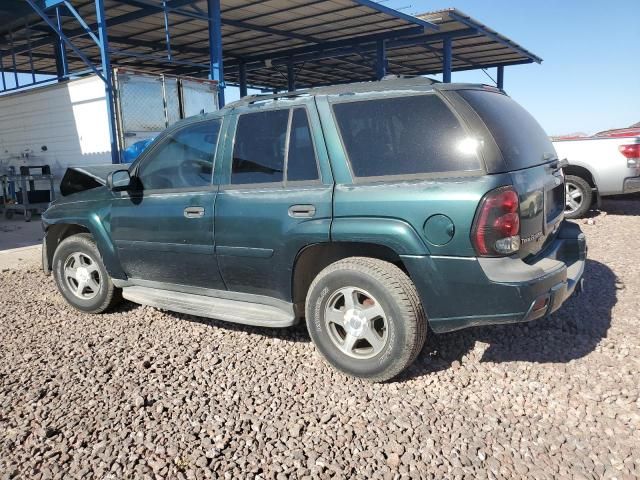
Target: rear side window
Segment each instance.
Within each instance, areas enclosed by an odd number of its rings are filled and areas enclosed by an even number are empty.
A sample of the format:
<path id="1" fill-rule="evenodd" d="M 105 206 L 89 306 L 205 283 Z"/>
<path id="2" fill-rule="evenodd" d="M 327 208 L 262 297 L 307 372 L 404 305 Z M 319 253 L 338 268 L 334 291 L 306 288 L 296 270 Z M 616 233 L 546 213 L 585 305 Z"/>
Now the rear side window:
<path id="1" fill-rule="evenodd" d="M 536 120 L 522 107 L 509 97 L 501 93 L 482 90 L 463 90 L 458 92 L 480 116 L 492 134 L 510 170 L 515 170 L 527 168 L 545 163 L 555 156 L 555 150 L 548 136 Z"/>
<path id="2" fill-rule="evenodd" d="M 245 184 L 283 182 L 283 177 L 289 110 L 285 109 L 244 114 L 239 117 L 234 146 L 231 180 L 231 184 Z"/>
<path id="3" fill-rule="evenodd" d="M 439 97 L 433 94 L 425 95 L 378 99 L 334 104 L 333 108 L 353 173 L 357 177 L 371 177 L 395 175 L 432 174 L 448 172 L 475 171 L 481 168 L 477 154 L 468 147 L 469 137 L 459 121 Z"/>
<path id="4" fill-rule="evenodd" d="M 287 164 L 287 181 L 306 181 L 315 180 L 319 179 L 315 150 L 313 145 L 311 132 L 307 112 L 305 108 L 295 108 L 292 113 L 290 137 Z"/>

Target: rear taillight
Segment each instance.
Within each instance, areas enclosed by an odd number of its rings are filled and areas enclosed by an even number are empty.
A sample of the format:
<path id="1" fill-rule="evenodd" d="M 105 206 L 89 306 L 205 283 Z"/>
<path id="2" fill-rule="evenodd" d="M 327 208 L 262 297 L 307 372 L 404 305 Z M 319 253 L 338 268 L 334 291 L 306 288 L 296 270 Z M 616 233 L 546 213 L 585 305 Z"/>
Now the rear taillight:
<path id="1" fill-rule="evenodd" d="M 640 166 L 640 144 L 630 144 L 628 145 L 621 145 L 618 147 L 621 154 L 627 158 L 627 163 L 629 168 Z"/>
<path id="2" fill-rule="evenodd" d="M 478 256 L 503 256 L 510 255 L 518 251 L 520 247 L 520 227 L 519 204 L 518 196 L 513 187 L 508 186 L 496 189 L 486 194 L 482 199 L 477 210 L 472 230 L 471 239 Z"/>

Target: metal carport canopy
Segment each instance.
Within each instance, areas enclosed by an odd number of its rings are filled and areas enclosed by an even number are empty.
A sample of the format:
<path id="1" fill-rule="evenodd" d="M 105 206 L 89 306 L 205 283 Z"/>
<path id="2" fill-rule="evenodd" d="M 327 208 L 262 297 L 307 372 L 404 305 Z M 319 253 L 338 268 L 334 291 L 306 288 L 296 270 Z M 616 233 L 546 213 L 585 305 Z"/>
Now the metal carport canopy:
<path id="1" fill-rule="evenodd" d="M 452 71 L 542 61 L 515 43 L 454 9 L 413 17 L 367 0 L 220 0 L 221 28 L 225 73 L 224 80 L 239 83 L 243 73 L 250 86 L 281 89 L 291 87 L 291 76 L 295 77 L 296 87 L 304 87 L 374 79 L 382 73 L 416 75 L 440 73 L 446 68 L 447 48 Z M 133 66 L 153 72 L 206 76 L 210 73 L 211 51 L 209 47 L 209 0 L 167 0 L 165 7 L 161 0 L 104 0 L 111 61 L 112 66 Z M 8 28 L 0 26 L 0 35 L 5 35 L 0 46 L 6 69 L 8 59 L 14 56 L 17 71 L 29 72 L 31 63 L 37 73 L 57 74 L 53 47 L 57 37 L 37 15 L 22 15 L 12 26 L 13 44 L 11 50 L 7 44 Z M 80 51 L 95 63 L 100 63 L 100 49 L 73 16 L 63 16 L 62 29 Z M 96 13 L 94 1 L 69 0 L 89 27 L 95 31 Z M 86 65 L 72 50 L 66 48 L 69 71 L 86 70 Z"/>

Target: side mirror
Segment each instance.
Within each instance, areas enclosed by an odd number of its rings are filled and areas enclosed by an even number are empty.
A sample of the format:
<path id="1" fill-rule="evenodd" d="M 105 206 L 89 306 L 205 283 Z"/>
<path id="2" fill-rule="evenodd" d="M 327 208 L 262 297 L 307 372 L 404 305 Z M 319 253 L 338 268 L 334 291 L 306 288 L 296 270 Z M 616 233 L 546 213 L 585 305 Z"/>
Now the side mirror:
<path id="1" fill-rule="evenodd" d="M 125 191 L 129 189 L 131 185 L 131 177 L 128 169 L 122 169 L 109 173 L 107 180 L 107 186 L 110 190 L 115 192 L 120 191 Z"/>

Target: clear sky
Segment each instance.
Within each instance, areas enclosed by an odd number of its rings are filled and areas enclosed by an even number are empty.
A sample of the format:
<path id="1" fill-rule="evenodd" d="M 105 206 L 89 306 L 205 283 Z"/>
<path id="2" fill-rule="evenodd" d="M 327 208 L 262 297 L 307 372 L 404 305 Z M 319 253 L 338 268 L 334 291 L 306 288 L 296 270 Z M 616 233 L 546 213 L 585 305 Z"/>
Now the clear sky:
<path id="1" fill-rule="evenodd" d="M 640 0 L 531 0 L 527 1 L 507 0 L 389 0 L 383 4 L 413 14 L 454 7 L 501 33 L 542 58 L 544 63 L 509 67 L 505 68 L 505 90 L 533 114 L 550 135 L 581 131 L 591 133 L 610 128 L 625 127 L 640 121 Z M 452 81 L 491 82 L 483 71 L 452 73 Z M 487 72 L 495 79 L 495 68 Z"/>

